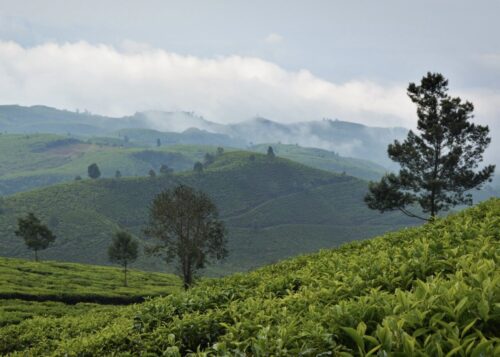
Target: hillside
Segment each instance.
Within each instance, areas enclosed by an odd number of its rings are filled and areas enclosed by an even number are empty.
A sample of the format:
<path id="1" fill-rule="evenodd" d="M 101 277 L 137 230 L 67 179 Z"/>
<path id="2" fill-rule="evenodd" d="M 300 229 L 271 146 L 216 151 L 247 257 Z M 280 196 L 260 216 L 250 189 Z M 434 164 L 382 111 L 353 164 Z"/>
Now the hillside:
<path id="1" fill-rule="evenodd" d="M 156 146 L 159 138 L 161 145 L 205 145 L 241 148 L 245 147 L 244 142 L 233 139 L 227 135 L 209 132 L 205 130 L 201 130 L 197 128 L 189 128 L 181 132 L 166 132 L 149 129 L 123 129 L 114 134 L 121 138 L 127 138 L 132 144 L 143 146 Z"/>
<path id="2" fill-rule="evenodd" d="M 0 249 L 6 256 L 31 257 L 20 239 L 14 236 L 17 217 L 31 211 L 38 215 L 48 224 L 58 237 L 54 246 L 41 253 L 43 258 L 100 264 L 107 263 L 105 251 L 113 234 L 118 228 L 126 229 L 139 236 L 147 220 L 147 209 L 154 196 L 162 190 L 181 183 L 203 190 L 211 196 L 219 208 L 222 218 L 228 226 L 230 255 L 225 264 L 211 268 L 213 273 L 227 273 L 233 271 L 241 271 L 273 262 L 283 258 L 327 247 L 332 247 L 347 241 L 365 238 L 417 222 L 406 218 L 397 213 L 382 215 L 367 208 L 362 201 L 366 190 L 366 183 L 350 176 L 339 175 L 315 169 L 281 158 L 270 158 L 264 155 L 241 152 L 229 152 L 220 157 L 201 174 L 187 172 L 152 178 L 134 178 L 86 180 L 62 184 L 6 197 L 3 203 L 3 212 L 0 216 Z M 166 269 L 160 261 L 142 258 L 137 265 L 146 269 Z"/>
<path id="3" fill-rule="evenodd" d="M 319 169 L 345 174 L 367 180 L 379 180 L 387 170 L 383 167 L 367 160 L 358 159 L 349 157 L 344 157 L 334 152 L 322 149 L 302 147 L 298 145 L 276 144 L 261 144 L 250 147 L 249 150 L 266 154 L 268 146 L 272 146 L 276 155 L 294 161 Z"/>
<path id="4" fill-rule="evenodd" d="M 88 165 L 94 162 L 98 164 L 104 177 L 114 177 L 116 170 L 120 170 L 123 176 L 146 176 L 150 168 L 159 171 L 160 165 L 165 164 L 177 171 L 190 170 L 196 161 L 202 161 L 206 152 L 215 153 L 217 146 L 223 145 L 226 151 L 235 150 L 224 145 L 236 144 L 225 136 L 191 129 L 183 133 L 168 133 L 145 129 L 124 129 L 110 137 L 91 137 L 87 139 L 50 134 L 4 134 L 0 136 L 0 195 L 6 195 L 72 180 L 78 175 L 86 178 Z M 342 157 L 334 153 L 318 149 L 277 144 L 273 145 L 280 156 L 317 168 L 340 173 L 345 172 L 349 175 L 364 179 L 374 179 L 380 177 L 385 170 L 376 164 L 363 160 Z M 257 152 L 265 152 L 268 146 L 262 145 L 251 149 Z M 161 147 L 156 147 L 157 139 L 161 140 Z"/>
<path id="5" fill-rule="evenodd" d="M 55 183 L 74 180 L 75 176 L 87 177 L 87 166 L 94 162 L 99 165 L 103 177 L 114 177 L 115 171 L 119 169 L 123 176 L 147 176 L 149 169 L 159 170 L 160 165 L 165 164 L 177 171 L 191 169 L 195 161 L 201 160 L 206 152 L 215 152 L 216 147 L 205 146 L 172 145 L 156 148 L 149 148 L 129 146 L 120 138 L 120 144 L 116 143 L 116 139 L 106 138 L 93 138 L 84 141 L 71 137 L 48 134 L 33 134 L 29 135 L 9 134 L 2 134 L 0 139 L 0 194 L 4 195 L 50 185 Z"/>
<path id="6" fill-rule="evenodd" d="M 343 156 L 373 161 L 381 165 L 391 167 L 392 163 L 386 156 L 387 145 L 396 139 L 406 136 L 407 130 L 403 128 L 389 128 L 371 127 L 346 121 L 325 119 L 307 121 L 296 123 L 282 123 L 259 117 L 237 123 L 221 124 L 213 122 L 191 112 L 172 112 L 152 111 L 140 112 L 130 116 L 115 118 L 96 115 L 86 112 L 74 112 L 42 106 L 25 107 L 16 105 L 0 105 L 0 132 L 29 134 L 46 133 L 87 137 L 98 136 L 116 136 L 117 132 L 127 129 L 159 130 L 167 133 L 165 139 L 177 142 L 186 141 L 190 143 L 203 144 L 227 145 L 242 148 L 248 145 L 270 143 L 298 144 L 305 147 L 314 147 L 334 151 Z M 193 128 L 199 129 L 194 133 L 187 130 Z"/>
<path id="7" fill-rule="evenodd" d="M 500 199 L 493 199 L 475 207 L 425 226 L 404 230 L 366 241 L 349 243 L 337 249 L 327 250 L 285 261 L 245 274 L 239 274 L 222 279 L 206 280 L 187 292 L 156 299 L 115 312 L 89 313 L 78 316 L 27 320 L 18 325 L 5 327 L 0 330 L 0 354 L 16 352 L 20 355 L 105 355 L 109 354 L 181 356 L 191 353 L 205 353 L 209 355 L 291 355 L 314 356 L 322 355 L 439 356 L 492 356 L 500 354 L 500 277 L 498 273 L 500 252 Z"/>
<path id="8" fill-rule="evenodd" d="M 128 287 L 123 287 L 123 273 L 120 267 L 107 267 L 49 261 L 37 262 L 8 258 L 0 258 L 0 326 L 16 323 L 34 316 L 63 316 L 77 314 L 93 309 L 111 311 L 111 307 L 103 305 L 120 305 L 143 301 L 144 297 L 166 295 L 179 290 L 180 282 L 176 276 L 158 273 L 147 273 L 133 269 L 128 272 Z"/>

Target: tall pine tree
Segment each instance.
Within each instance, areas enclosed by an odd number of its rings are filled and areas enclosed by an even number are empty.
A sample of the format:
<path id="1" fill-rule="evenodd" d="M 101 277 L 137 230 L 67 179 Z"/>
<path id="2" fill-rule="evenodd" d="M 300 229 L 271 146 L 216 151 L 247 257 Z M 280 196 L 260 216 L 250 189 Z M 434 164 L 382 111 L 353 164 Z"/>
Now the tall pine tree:
<path id="1" fill-rule="evenodd" d="M 408 95 L 417 108 L 417 133 L 410 131 L 404 142 L 396 141 L 387 148 L 389 157 L 400 165 L 399 174 L 387 174 L 378 182 L 371 182 L 365 200 L 369 208 L 381 211 L 399 210 L 409 216 L 427 220 L 434 218 L 441 211 L 445 211 L 456 205 L 463 204 L 472 205 L 471 189 L 480 188 L 484 182 L 491 181 L 495 166 L 490 164 L 479 169 L 485 150 L 491 141 L 488 127 L 471 123 L 474 108 L 472 103 L 467 101 L 463 102 L 459 97 L 448 96 L 448 81 L 440 73 L 428 73 L 421 81 L 420 85 L 409 83 Z M 410 211 L 409 207 L 418 204 L 428 217 L 423 217 Z"/>

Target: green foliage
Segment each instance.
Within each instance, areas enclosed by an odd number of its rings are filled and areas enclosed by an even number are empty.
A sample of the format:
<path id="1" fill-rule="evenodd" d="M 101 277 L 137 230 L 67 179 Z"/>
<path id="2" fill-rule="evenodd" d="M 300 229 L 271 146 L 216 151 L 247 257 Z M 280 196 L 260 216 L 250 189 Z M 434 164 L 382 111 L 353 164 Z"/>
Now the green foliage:
<path id="1" fill-rule="evenodd" d="M 167 262 L 176 261 L 186 290 L 193 284 L 195 272 L 204 268 L 210 258 L 220 260 L 227 256 L 225 229 L 224 223 L 219 220 L 217 207 L 205 193 L 183 185 L 179 185 L 174 189 L 161 192 L 154 199 L 151 206 L 149 224 L 145 231 L 146 235 L 161 241 L 147 250 L 152 254 L 160 254 Z"/>
<path id="2" fill-rule="evenodd" d="M 193 167 L 193 171 L 197 173 L 202 173 L 203 171 L 203 164 L 200 162 L 198 161 L 194 163 Z"/>
<path id="3" fill-rule="evenodd" d="M 280 157 L 295 161 L 312 167 L 338 173 L 345 172 L 349 175 L 367 180 L 375 180 L 380 178 L 387 170 L 381 166 L 369 161 L 355 158 L 341 156 L 334 152 L 316 148 L 307 148 L 296 145 L 278 144 L 273 144 L 273 148 Z M 249 150 L 261 153 L 265 153 L 269 145 L 265 144 L 251 146 Z"/>
<path id="4" fill-rule="evenodd" d="M 117 305 L 104 305 L 93 303 L 85 303 L 67 304 L 63 302 L 53 301 L 32 301 L 16 299 L 2 299 L 0 306 L 0 327 L 17 324 L 27 319 L 42 317 L 63 317 L 76 316 L 87 313 L 90 311 L 97 313 L 105 312 L 121 308 Z"/>
<path id="5" fill-rule="evenodd" d="M 440 73 L 429 73 L 421 81 L 420 86 L 410 82 L 408 89 L 409 98 L 417 105 L 417 124 L 418 134 L 410 131 L 405 141 L 401 143 L 397 140 L 388 147 L 388 154 L 391 159 L 400 165 L 399 175 L 387 174 L 380 182 L 371 184 L 365 200 L 369 207 L 380 211 L 399 210 L 408 216 L 426 219 L 409 212 L 408 207 L 417 202 L 424 213 L 429 213 L 431 220 L 440 212 L 461 204 L 472 205 L 472 195 L 469 191 L 475 188 L 480 188 L 484 182 L 490 181 L 496 166 L 488 165 L 476 171 L 483 158 L 483 154 L 491 140 L 488 127 L 471 123 L 473 106 L 469 101 L 463 102 L 459 97 L 453 98 L 448 95 L 448 82 Z"/>
<path id="6" fill-rule="evenodd" d="M 14 234 L 17 236 L 23 238 L 24 242 L 28 248 L 35 252 L 35 260 L 38 260 L 38 251 L 43 250 L 48 248 L 50 244 L 54 242 L 56 238 L 48 227 L 39 220 L 34 214 L 30 212 L 25 218 L 18 218 L 18 227 Z"/>
<path id="7" fill-rule="evenodd" d="M 101 170 L 102 177 L 114 177 L 116 170 L 120 170 L 123 176 L 141 176 L 152 167 L 156 170 L 162 164 L 166 164 L 177 171 L 191 169 L 194 162 L 203 158 L 204 153 L 208 151 L 214 151 L 215 147 L 178 145 L 163 146 L 159 148 L 127 147 L 114 146 L 110 144 L 98 144 L 93 141 L 85 142 L 49 134 L 34 134 L 29 136 L 8 134 L 0 137 L 0 193 L 5 194 L 10 194 L 73 179 L 78 176 L 86 175 L 89 163 L 97 163 Z"/>
<path id="8" fill-rule="evenodd" d="M 145 296 L 155 296 L 168 294 L 173 291 L 177 291 L 180 286 L 180 282 L 178 278 L 170 274 L 147 272 L 135 270 L 130 270 L 128 287 L 124 287 L 121 282 L 122 272 L 119 268 L 71 263 L 53 262 L 55 261 L 34 262 L 21 259 L 7 258 L 0 258 L 0 299 L 6 299 L 21 298 L 26 300 L 41 301 L 57 301 L 70 303 L 83 302 L 103 302 L 107 299 L 111 302 L 134 302 Z"/>
<path id="9" fill-rule="evenodd" d="M 87 170 L 88 172 L 88 176 L 93 179 L 96 179 L 100 177 L 101 175 L 100 169 L 96 163 L 92 163 L 94 164 L 89 165 Z"/>
<path id="10" fill-rule="evenodd" d="M 148 218 L 148 208 L 154 197 L 162 191 L 176 186 L 181 183 L 206 192 L 220 210 L 220 218 L 225 221 L 228 232 L 228 258 L 222 263 L 209 266 L 202 274 L 221 275 L 236 271 L 243 271 L 277 261 L 286 257 L 336 246 L 347 241 L 371 237 L 415 222 L 396 213 L 381 215 L 367 208 L 362 201 L 367 187 L 365 182 L 349 176 L 341 176 L 315 169 L 278 157 L 270 160 L 266 155 L 244 152 L 227 152 L 218 158 L 200 175 L 190 172 L 184 172 L 150 178 L 142 177 L 134 178 L 87 180 L 72 182 L 5 197 L 4 214 L 0 215 L 0 249 L 6 256 L 29 257 L 28 253 L 19 240 L 13 235 L 17 217 L 32 211 L 46 222 L 53 216 L 58 218 L 60 224 L 52 230 L 59 238 L 43 255 L 50 259 L 97 264 L 108 264 L 107 249 L 110 237 L 118 230 L 125 229 L 138 238 Z M 160 260 L 140 256 L 135 264 L 138 268 L 150 270 L 165 270 L 165 264 Z"/>
<path id="11" fill-rule="evenodd" d="M 495 356 L 500 352 L 500 309 L 500 277 L 498 273 L 500 241 L 500 199 L 493 199 L 471 209 L 419 228 L 407 229 L 370 240 L 346 244 L 339 248 L 289 260 L 248 273 L 215 280 L 205 280 L 189 291 L 151 300 L 142 304 L 115 311 L 57 318 L 38 318 L 0 329 L 0 353 L 17 353 L 21 355 L 104 355 L 115 354 L 138 355 L 268 355 L 413 356 Z"/>
<path id="12" fill-rule="evenodd" d="M 275 157 L 275 154 L 273 149 L 272 146 L 268 146 L 267 152 L 267 156 L 270 157 Z"/>
<path id="13" fill-rule="evenodd" d="M 143 301 L 146 296 L 163 296 L 178 291 L 181 285 L 179 279 L 173 275 L 157 273 L 147 273 L 135 270 L 129 271 L 129 286 L 125 288 L 121 282 L 121 271 L 115 268 L 48 261 L 40 263 L 18 259 L 0 258 L 0 326 L 4 326 L 19 323 L 26 319 L 37 317 L 50 316 L 62 317 L 75 316 L 86 313 L 91 310 L 98 312 L 110 311 L 118 308 L 117 304 L 128 304 Z"/>
<path id="14" fill-rule="evenodd" d="M 108 248 L 108 257 L 111 262 L 120 264 L 124 270 L 124 285 L 127 286 L 127 269 L 128 265 L 132 263 L 137 259 L 138 255 L 138 242 L 128 233 L 124 231 L 120 231 L 115 234 L 112 240 L 111 244 Z"/>
<path id="15" fill-rule="evenodd" d="M 204 167 L 206 167 L 212 164 L 215 160 L 215 155 L 214 155 L 210 153 L 206 153 L 204 157 L 204 159 L 203 163 Z"/>
<path id="16" fill-rule="evenodd" d="M 168 175 L 173 173 L 173 169 L 169 167 L 165 164 L 162 164 L 159 170 L 160 174 L 164 175 Z"/>

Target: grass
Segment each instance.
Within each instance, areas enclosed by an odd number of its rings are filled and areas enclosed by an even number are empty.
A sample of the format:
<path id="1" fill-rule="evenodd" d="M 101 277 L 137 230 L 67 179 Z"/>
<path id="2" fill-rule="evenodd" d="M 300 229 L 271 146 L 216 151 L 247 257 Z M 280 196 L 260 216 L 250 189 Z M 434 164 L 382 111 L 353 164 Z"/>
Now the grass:
<path id="1" fill-rule="evenodd" d="M 244 274 L 238 274 L 222 279 L 206 279 L 189 291 L 153 299 L 144 303 L 104 313 L 89 312 L 78 316 L 37 318 L 0 329 L 0 353 L 16 355 L 166 355 L 170 356 L 193 355 L 298 355 L 307 356 L 328 355 L 351 356 L 383 355 L 404 356 L 494 356 L 500 353 L 500 278 L 498 271 L 500 252 L 500 199 L 492 199 L 473 208 L 421 227 L 403 230 L 365 241 L 346 244 L 338 248 L 291 259 Z"/>
<path id="2" fill-rule="evenodd" d="M 347 241 L 372 236 L 417 222 L 406 219 L 397 213 L 382 215 L 367 209 L 362 200 L 367 188 L 365 182 L 349 176 L 343 176 L 312 168 L 281 158 L 269 158 L 264 155 L 241 152 L 229 152 L 220 157 L 200 174 L 185 172 L 174 175 L 151 178 L 134 178 L 87 180 L 62 184 L 15 195 L 5 198 L 0 219 L 0 248 L 4 255 L 27 258 L 32 256 L 20 239 L 14 236 L 17 217 L 32 211 L 48 224 L 57 236 L 55 244 L 40 254 L 44 258 L 96 264 L 107 264 L 106 250 L 113 233 L 119 229 L 127 229 L 140 238 L 147 220 L 148 208 L 154 196 L 162 190 L 183 183 L 207 192 L 219 207 L 221 218 L 227 223 L 230 255 L 223 265 L 212 266 L 205 274 L 218 275 L 236 271 L 243 271 L 294 255 L 334 246 Z M 136 266 L 150 270 L 163 270 L 167 267 L 158 260 L 141 257 Z"/>

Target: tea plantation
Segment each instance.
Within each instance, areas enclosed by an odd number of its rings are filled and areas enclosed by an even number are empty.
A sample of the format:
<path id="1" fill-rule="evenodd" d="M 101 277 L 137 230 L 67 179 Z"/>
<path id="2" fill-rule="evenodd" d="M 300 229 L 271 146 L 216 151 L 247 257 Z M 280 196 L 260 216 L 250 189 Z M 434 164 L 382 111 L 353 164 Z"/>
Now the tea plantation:
<path id="1" fill-rule="evenodd" d="M 349 243 L 338 248 L 292 259 L 251 272 L 220 279 L 204 280 L 188 292 L 175 294 L 115 310 L 64 317 L 39 317 L 0 329 L 0 353 L 17 355 L 95 356 L 106 355 L 201 355 L 242 356 L 250 355 L 341 356 L 500 356 L 500 199 L 493 199 L 465 211 L 418 228 L 407 229 L 366 241 Z"/>
<path id="2" fill-rule="evenodd" d="M 116 305 L 124 305 L 142 301 L 149 296 L 163 296 L 179 290 L 181 281 L 175 276 L 169 274 L 155 273 L 147 273 L 131 269 L 128 275 L 128 287 L 123 286 L 123 274 L 121 269 L 117 268 L 47 261 L 43 262 L 35 262 L 18 259 L 0 258 L 0 326 L 17 323 L 35 316 L 58 316 L 77 315 L 87 312 L 92 308 L 99 312 L 114 309 Z"/>

